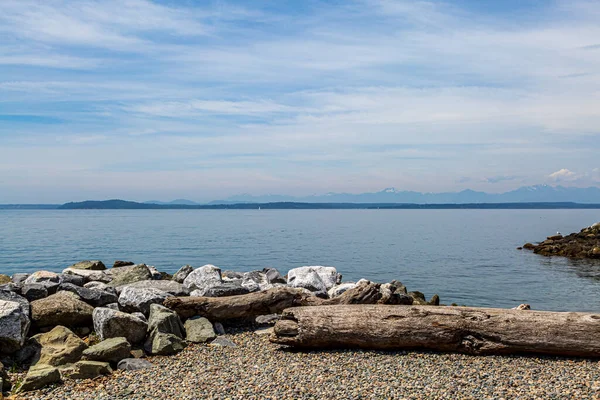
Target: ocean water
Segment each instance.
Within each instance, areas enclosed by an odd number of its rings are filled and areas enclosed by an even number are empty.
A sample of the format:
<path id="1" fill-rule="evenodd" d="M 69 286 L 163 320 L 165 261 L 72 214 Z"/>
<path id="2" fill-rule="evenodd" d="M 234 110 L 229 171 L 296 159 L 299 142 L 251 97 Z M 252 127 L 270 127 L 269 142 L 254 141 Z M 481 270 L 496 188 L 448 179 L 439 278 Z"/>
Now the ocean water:
<path id="1" fill-rule="evenodd" d="M 559 231 L 566 234 L 600 221 L 600 210 L 63 210 L 0 210 L 0 273 L 31 272 L 41 269 L 59 271 L 76 262 L 86 259 L 99 259 L 109 266 L 115 260 L 128 260 L 156 266 L 161 271 L 174 272 L 184 264 L 199 266 L 210 263 L 225 269 L 244 271 L 266 267 L 278 268 L 284 275 L 291 268 L 306 265 L 333 265 L 349 282 L 364 278 L 380 282 L 400 280 L 411 290 L 419 290 L 429 297 L 436 293 L 440 295 L 442 303 L 476 306 L 511 307 L 527 302 L 536 310 L 600 312 L 600 262 L 543 257 L 515 248 L 528 241 L 536 242 Z"/>

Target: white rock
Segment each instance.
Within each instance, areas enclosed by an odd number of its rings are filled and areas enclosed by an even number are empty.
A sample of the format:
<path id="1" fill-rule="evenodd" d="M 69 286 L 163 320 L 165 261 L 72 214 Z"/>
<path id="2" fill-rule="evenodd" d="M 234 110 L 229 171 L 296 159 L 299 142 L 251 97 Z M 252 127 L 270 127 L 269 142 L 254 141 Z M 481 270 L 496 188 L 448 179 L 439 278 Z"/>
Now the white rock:
<path id="1" fill-rule="evenodd" d="M 328 294 L 329 298 L 334 298 L 339 296 L 348 290 L 355 288 L 358 284 L 351 282 L 347 282 L 349 283 L 343 283 L 339 285 L 337 285 L 332 288 L 328 290 Z"/>
<path id="2" fill-rule="evenodd" d="M 93 315 L 93 321 L 94 329 L 101 340 L 117 337 L 125 337 L 129 343 L 134 344 L 142 342 L 145 339 L 147 330 L 147 323 L 139 318 L 123 312 L 103 307 L 94 308 Z"/>
<path id="3" fill-rule="evenodd" d="M 307 289 L 314 293 L 318 296 L 327 297 L 327 291 L 337 285 L 341 280 L 341 276 L 334 267 L 316 266 L 305 266 L 290 270 L 288 273 L 288 285 L 292 287 L 298 287 Z"/>
<path id="4" fill-rule="evenodd" d="M 162 304 L 165 299 L 169 297 L 173 297 L 172 295 L 163 291 L 153 288 L 143 288 L 125 287 L 119 297 L 118 301 L 120 308 L 127 312 L 141 312 L 148 317 L 150 310 L 150 304 Z"/>
<path id="5" fill-rule="evenodd" d="M 98 281 L 91 281 L 83 285 L 83 287 L 91 289 L 108 290 L 113 289 L 105 283 Z"/>
<path id="6" fill-rule="evenodd" d="M 172 280 L 179 283 L 183 283 L 185 279 L 193 270 L 193 268 L 189 265 L 184 265 L 174 274 Z"/>
<path id="7" fill-rule="evenodd" d="M 37 271 L 30 275 L 23 283 L 26 284 L 40 283 L 45 282 L 49 282 L 60 283 L 60 276 L 56 273 L 48 271 Z"/>
<path id="8" fill-rule="evenodd" d="M 260 271 L 251 271 L 243 274 L 242 282 L 241 285 L 246 288 L 251 292 L 268 290 L 274 286 L 269 282 L 266 274 Z"/>
<path id="9" fill-rule="evenodd" d="M 223 281 L 221 277 L 221 269 L 215 266 L 209 264 L 198 268 L 191 272 L 185 279 L 183 285 L 195 292 L 201 293 L 200 296 L 204 295 L 204 293 L 208 288 L 221 285 Z"/>
<path id="10" fill-rule="evenodd" d="M 5 353 L 11 353 L 21 348 L 26 338 L 30 325 L 30 321 L 23 311 L 20 304 L 17 302 L 0 300 L 0 352 Z"/>

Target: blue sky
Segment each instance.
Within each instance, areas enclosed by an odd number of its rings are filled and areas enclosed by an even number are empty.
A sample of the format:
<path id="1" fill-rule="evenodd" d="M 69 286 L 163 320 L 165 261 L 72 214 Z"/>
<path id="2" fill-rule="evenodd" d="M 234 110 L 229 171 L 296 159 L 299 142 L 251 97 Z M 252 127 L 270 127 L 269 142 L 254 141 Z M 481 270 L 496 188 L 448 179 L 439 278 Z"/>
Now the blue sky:
<path id="1" fill-rule="evenodd" d="M 0 203 L 28 202 L 32 203 L 114 198 L 137 200 L 186 198 L 202 201 L 243 193 L 304 195 L 334 191 L 357 192 L 376 191 L 386 187 L 422 191 L 455 191 L 468 188 L 496 193 L 531 184 L 547 183 L 574 186 L 600 185 L 600 2 L 587 0 L 433 1 L 376 0 L 320 1 L 265 1 L 29 0 L 1 0 L 0 5 Z"/>

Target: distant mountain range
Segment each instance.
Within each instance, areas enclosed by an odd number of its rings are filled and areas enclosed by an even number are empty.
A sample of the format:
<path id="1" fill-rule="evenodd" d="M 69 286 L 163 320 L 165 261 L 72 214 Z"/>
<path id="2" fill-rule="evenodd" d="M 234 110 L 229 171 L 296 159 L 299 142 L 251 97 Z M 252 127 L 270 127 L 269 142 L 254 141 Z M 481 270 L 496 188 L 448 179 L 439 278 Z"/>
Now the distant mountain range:
<path id="1" fill-rule="evenodd" d="M 474 191 L 469 189 L 458 192 L 430 193 L 424 193 L 412 191 L 400 191 L 393 188 L 387 188 L 378 192 L 356 194 L 346 193 L 329 193 L 322 195 L 299 197 L 280 195 L 274 195 L 254 196 L 245 194 L 230 197 L 223 200 L 212 201 L 208 204 L 268 203 L 278 202 L 327 203 L 383 203 L 438 204 L 466 204 L 479 203 L 564 202 L 587 203 L 587 204 L 600 203 L 600 188 L 596 187 L 583 188 L 541 185 L 522 187 L 513 191 L 497 194 Z"/>

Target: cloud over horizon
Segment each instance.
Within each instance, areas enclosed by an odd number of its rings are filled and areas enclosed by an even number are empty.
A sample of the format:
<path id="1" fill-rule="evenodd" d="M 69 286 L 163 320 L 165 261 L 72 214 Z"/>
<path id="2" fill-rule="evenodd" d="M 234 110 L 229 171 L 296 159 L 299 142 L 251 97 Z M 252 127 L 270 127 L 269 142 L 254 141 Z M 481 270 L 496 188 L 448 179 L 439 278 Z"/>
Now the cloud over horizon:
<path id="1" fill-rule="evenodd" d="M 0 202 L 51 202 L 119 197 L 137 200 L 187 198 L 206 201 L 240 193 L 305 195 L 314 193 L 375 191 L 385 187 L 422 191 L 456 191 L 466 188 L 498 192 L 543 182 L 585 186 L 600 184 L 596 158 L 600 147 L 600 38 L 600 4 L 590 0 L 530 2 L 511 0 L 491 4 L 470 0 L 445 1 L 355 0 L 349 2 L 269 3 L 250 4 L 239 1 L 189 2 L 137 0 L 48 0 L 5 0 L 0 3 Z"/>

